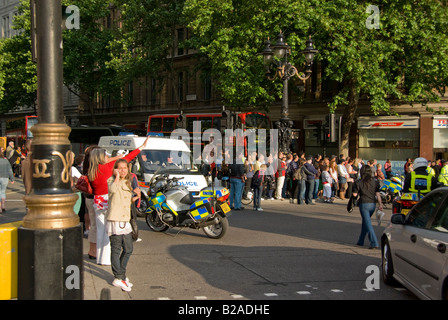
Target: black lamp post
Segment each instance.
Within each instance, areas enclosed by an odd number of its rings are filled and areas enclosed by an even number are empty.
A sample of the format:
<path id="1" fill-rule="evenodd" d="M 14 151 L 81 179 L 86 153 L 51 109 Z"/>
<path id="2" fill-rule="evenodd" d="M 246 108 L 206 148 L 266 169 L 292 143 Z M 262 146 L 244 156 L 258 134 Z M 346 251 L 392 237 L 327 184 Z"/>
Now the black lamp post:
<path id="1" fill-rule="evenodd" d="M 288 57 L 290 54 L 290 47 L 284 41 L 284 36 L 282 32 L 279 32 L 276 42 L 272 47 L 269 38 L 265 43 L 265 49 L 261 52 L 266 70 L 266 75 L 269 80 L 273 80 L 277 77 L 283 81 L 283 91 L 281 112 L 281 116 L 280 120 L 276 122 L 276 126 L 279 131 L 279 151 L 286 152 L 290 151 L 291 136 L 293 123 L 289 118 L 288 86 L 288 82 L 292 77 L 296 76 L 304 82 L 311 77 L 311 67 L 315 56 L 318 52 L 318 50 L 314 49 L 311 37 L 306 41 L 306 48 L 302 52 L 305 57 L 305 74 L 299 74 L 298 70 L 288 61 Z"/>
<path id="2" fill-rule="evenodd" d="M 31 128 L 34 137 L 31 150 L 32 170 L 32 192 L 24 197 L 27 208 L 27 213 L 23 220 L 22 227 L 18 229 L 18 300 L 82 300 L 83 290 L 82 227 L 79 220 L 73 209 L 78 197 L 71 189 L 71 167 L 73 160 L 73 154 L 68 137 L 71 129 L 64 122 L 62 102 L 62 88 L 63 84 L 62 59 L 61 0 L 31 0 L 34 55 L 37 63 L 38 123 Z"/>

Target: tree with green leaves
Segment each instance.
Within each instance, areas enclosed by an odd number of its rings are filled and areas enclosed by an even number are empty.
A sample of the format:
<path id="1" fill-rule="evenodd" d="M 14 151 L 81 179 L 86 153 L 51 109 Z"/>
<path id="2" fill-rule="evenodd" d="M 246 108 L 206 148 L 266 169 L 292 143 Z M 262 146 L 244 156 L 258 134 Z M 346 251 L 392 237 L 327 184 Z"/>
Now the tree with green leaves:
<path id="1" fill-rule="evenodd" d="M 22 30 L 24 31 L 10 38 L 0 39 L 0 114 L 6 113 L 10 111 L 24 106 L 33 107 L 36 113 L 35 106 L 37 83 L 36 66 L 31 59 L 31 46 L 29 14 L 29 3 L 28 8 L 23 6 L 19 6 L 19 15 L 15 18 L 13 26 L 15 30 Z M 22 4 L 27 2 L 22 0 Z"/>
<path id="2" fill-rule="evenodd" d="M 63 32 L 64 49 L 63 54 L 63 69 L 64 83 L 70 91 L 79 96 L 90 113 L 92 123 L 96 126 L 96 121 L 95 108 L 99 97 L 111 98 L 121 104 L 125 98 L 122 93 L 122 89 L 126 82 L 126 80 L 122 78 L 111 68 L 108 65 L 112 59 L 110 55 L 110 44 L 114 41 L 116 30 L 114 23 L 111 16 L 111 10 L 114 10 L 113 6 L 107 2 L 99 0 L 78 0 L 75 5 L 79 8 L 80 16 L 80 24 L 79 29 L 68 29 Z M 63 4 L 69 5 L 71 1 L 64 1 Z"/>
<path id="3" fill-rule="evenodd" d="M 118 76 L 129 81 L 137 80 L 145 76 L 150 76 L 158 81 L 160 89 L 167 80 L 171 80 L 178 105 L 180 105 L 181 100 L 178 94 L 174 63 L 175 51 L 179 46 L 186 46 L 186 41 L 177 41 L 177 29 L 183 28 L 185 24 L 183 12 L 184 0 L 137 0 L 131 1 L 119 0 L 114 2 L 120 13 L 118 18 L 121 26 L 117 30 L 114 40 L 110 43 L 110 47 L 112 59 L 107 65 L 119 75 Z"/>
<path id="4" fill-rule="evenodd" d="M 109 45 L 113 42 L 115 29 L 103 23 L 109 19 L 111 9 L 109 3 L 99 0 L 79 0 L 75 3 L 80 12 L 80 29 L 68 29 L 63 32 L 63 69 L 64 83 L 68 89 L 81 98 L 92 117 L 92 123 L 96 124 L 95 105 L 99 96 L 112 98 L 119 102 L 123 99 L 121 91 L 125 83 L 123 79 L 119 78 L 113 69 L 108 67 L 107 63 L 111 60 Z M 0 101 L 0 112 L 5 113 L 18 107 L 34 105 L 36 98 L 37 82 L 36 65 L 31 58 L 30 14 L 29 1 L 21 0 L 19 7 L 19 15 L 14 18 L 14 27 L 22 32 L 9 39 L 5 39 L 0 42 L 0 58 L 3 76 L 0 81 L 0 91 L 5 93 Z M 63 4 L 70 5 L 69 1 L 64 0 Z"/>

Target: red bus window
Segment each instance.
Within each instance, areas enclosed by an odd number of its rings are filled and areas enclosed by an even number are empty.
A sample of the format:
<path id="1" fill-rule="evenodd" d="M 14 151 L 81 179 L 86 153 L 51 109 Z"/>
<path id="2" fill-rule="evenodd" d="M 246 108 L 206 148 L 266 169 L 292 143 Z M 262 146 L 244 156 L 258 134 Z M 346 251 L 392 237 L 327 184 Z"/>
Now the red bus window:
<path id="1" fill-rule="evenodd" d="M 161 132 L 162 130 L 162 118 L 151 118 L 150 126 L 149 131 L 154 132 Z"/>
<path id="2" fill-rule="evenodd" d="M 163 120 L 163 131 L 169 133 L 167 132 L 171 133 L 175 128 L 175 118 L 173 117 L 164 117 Z"/>

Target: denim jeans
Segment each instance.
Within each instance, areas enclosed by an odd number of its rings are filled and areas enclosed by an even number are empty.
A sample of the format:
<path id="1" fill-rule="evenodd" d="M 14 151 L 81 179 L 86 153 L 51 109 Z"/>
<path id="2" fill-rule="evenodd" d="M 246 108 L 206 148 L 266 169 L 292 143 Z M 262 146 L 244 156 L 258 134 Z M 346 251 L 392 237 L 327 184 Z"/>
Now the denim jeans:
<path id="1" fill-rule="evenodd" d="M 131 255 L 133 251 L 133 244 L 132 233 L 124 235 L 114 235 L 110 236 L 111 254 L 111 265 L 114 276 L 117 279 L 126 280 L 126 268 Z"/>
<path id="2" fill-rule="evenodd" d="M 9 178 L 0 178 L 0 198 L 2 199 L 6 199 L 6 192 L 7 186 L 9 182 Z"/>
<path id="3" fill-rule="evenodd" d="M 313 195 L 313 199 L 317 199 L 318 198 L 318 194 L 319 190 L 320 179 L 314 179 L 314 186 Z"/>
<path id="4" fill-rule="evenodd" d="M 253 192 L 254 192 L 253 201 L 254 205 L 254 209 L 261 208 L 261 197 L 263 190 L 263 185 L 258 186 L 254 187 Z"/>
<path id="5" fill-rule="evenodd" d="M 307 188 L 306 203 L 308 204 L 312 203 L 313 196 L 314 190 L 314 186 L 315 180 L 313 179 L 309 180 L 306 180 L 306 190 Z"/>
<path id="6" fill-rule="evenodd" d="M 306 180 L 299 180 L 298 183 L 298 189 L 299 189 L 297 197 L 298 201 L 298 204 L 303 204 L 305 203 L 306 187 Z"/>
<path id="7" fill-rule="evenodd" d="M 240 209 L 241 207 L 241 201 L 244 184 L 241 178 L 230 178 L 230 194 L 229 198 L 230 206 L 234 208 L 235 209 Z"/>
<path id="8" fill-rule="evenodd" d="M 366 235 L 368 235 L 371 247 L 378 247 L 378 241 L 374 230 L 371 221 L 371 217 L 374 212 L 376 208 L 376 203 L 359 203 L 359 209 L 362 219 L 362 224 L 361 233 L 358 240 L 357 244 L 363 247 Z"/>

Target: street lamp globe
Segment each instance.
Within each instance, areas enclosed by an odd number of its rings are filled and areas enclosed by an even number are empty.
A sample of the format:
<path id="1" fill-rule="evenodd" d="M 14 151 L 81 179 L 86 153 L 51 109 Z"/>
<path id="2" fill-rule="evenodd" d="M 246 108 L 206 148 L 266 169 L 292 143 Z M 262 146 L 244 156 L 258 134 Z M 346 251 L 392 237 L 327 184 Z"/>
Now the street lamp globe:
<path id="1" fill-rule="evenodd" d="M 307 65 L 309 65 L 313 62 L 314 58 L 314 57 L 318 52 L 318 50 L 313 47 L 313 41 L 311 37 L 311 35 L 308 40 L 306 42 L 306 48 L 301 52 L 304 54 Z"/>
<path id="2" fill-rule="evenodd" d="M 282 32 L 280 32 L 277 37 L 277 40 L 274 46 L 274 54 L 276 58 L 280 60 L 284 58 L 286 55 L 287 51 L 289 48 L 289 47 L 284 41 L 284 36 Z"/>
<path id="3" fill-rule="evenodd" d="M 271 63 L 274 55 L 274 53 L 270 46 L 271 42 L 270 44 L 269 38 L 265 43 L 265 47 L 263 51 L 261 53 L 263 56 L 263 61 L 264 65 L 268 70 L 269 68 Z"/>

